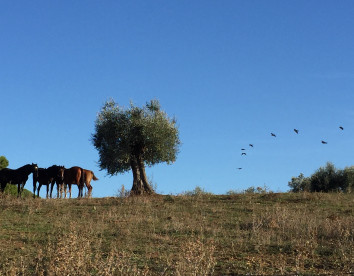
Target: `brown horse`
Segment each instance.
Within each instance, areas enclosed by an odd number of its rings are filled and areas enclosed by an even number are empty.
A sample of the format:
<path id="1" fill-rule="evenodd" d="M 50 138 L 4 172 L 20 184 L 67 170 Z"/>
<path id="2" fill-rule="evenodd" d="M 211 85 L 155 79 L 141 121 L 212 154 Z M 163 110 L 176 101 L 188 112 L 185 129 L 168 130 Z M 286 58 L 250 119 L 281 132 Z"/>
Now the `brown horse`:
<path id="1" fill-rule="evenodd" d="M 88 187 L 88 197 L 91 197 L 92 195 L 92 187 L 90 183 L 92 179 L 93 180 L 95 181 L 99 179 L 95 176 L 93 171 L 89 170 L 83 169 L 84 177 L 84 184 L 85 182 L 87 189 Z"/>
<path id="2" fill-rule="evenodd" d="M 84 177 L 83 169 L 79 167 L 75 166 L 64 170 L 64 187 L 65 199 L 66 197 L 66 189 L 67 185 L 69 185 L 69 189 L 70 199 L 71 197 L 71 188 L 72 184 L 74 184 L 78 185 L 79 192 L 78 196 L 79 198 L 83 196 L 84 179 L 83 175 Z"/>
<path id="3" fill-rule="evenodd" d="M 63 185 L 61 185 L 57 183 L 58 189 L 58 198 L 60 193 L 60 197 L 62 197 L 62 193 L 63 191 L 66 199 L 66 190 L 67 184 L 69 187 L 69 196 L 71 199 L 71 185 L 74 184 L 78 185 L 79 193 L 78 197 L 83 197 L 83 189 L 85 185 L 85 183 L 88 190 L 88 197 L 90 197 L 92 193 L 92 187 L 90 183 L 93 179 L 95 181 L 99 179 L 95 176 L 93 171 L 89 170 L 83 169 L 80 167 L 75 166 L 67 170 L 66 168 L 64 171 L 64 180 Z M 59 190 L 59 185 L 60 187 L 60 192 Z"/>

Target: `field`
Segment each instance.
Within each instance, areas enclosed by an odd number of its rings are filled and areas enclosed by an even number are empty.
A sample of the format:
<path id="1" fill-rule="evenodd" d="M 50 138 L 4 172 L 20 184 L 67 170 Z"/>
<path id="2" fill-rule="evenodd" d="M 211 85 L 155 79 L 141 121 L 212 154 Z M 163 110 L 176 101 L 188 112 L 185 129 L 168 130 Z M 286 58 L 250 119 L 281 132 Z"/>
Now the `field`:
<path id="1" fill-rule="evenodd" d="M 210 195 L 206 194 L 177 196 L 165 195 L 146 197 L 51 200 L 26 198 L 19 199 L 6 195 L 0 195 L 0 275 L 216 275 L 235 274 L 280 275 L 284 274 L 315 275 L 322 273 L 335 275 L 354 273 L 354 196 L 350 194 L 298 193 L 266 193 L 261 194 Z"/>

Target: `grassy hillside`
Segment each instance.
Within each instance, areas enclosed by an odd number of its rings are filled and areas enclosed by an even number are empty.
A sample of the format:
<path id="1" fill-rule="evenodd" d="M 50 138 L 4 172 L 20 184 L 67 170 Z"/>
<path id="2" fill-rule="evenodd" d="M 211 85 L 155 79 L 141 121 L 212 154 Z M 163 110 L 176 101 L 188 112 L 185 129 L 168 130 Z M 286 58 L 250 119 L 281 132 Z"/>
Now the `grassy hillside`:
<path id="1" fill-rule="evenodd" d="M 4 195 L 0 196 L 0 275 L 181 275 L 262 274 L 266 275 L 283 274 L 297 274 L 315 275 L 321 273 L 349 273 L 354 271 L 354 196 L 349 194 L 270 194 L 259 194 L 180 196 L 165 196 L 145 197 L 59 200 L 31 199 L 18 199 Z"/>

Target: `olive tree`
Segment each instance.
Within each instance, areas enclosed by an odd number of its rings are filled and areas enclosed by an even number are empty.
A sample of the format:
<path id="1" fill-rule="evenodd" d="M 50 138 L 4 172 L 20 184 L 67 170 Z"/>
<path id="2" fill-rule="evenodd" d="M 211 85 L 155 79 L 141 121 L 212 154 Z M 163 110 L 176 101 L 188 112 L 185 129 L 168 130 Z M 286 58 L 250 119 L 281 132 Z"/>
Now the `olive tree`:
<path id="1" fill-rule="evenodd" d="M 354 171 L 353 167 L 347 168 L 344 170 L 340 170 L 335 167 L 331 162 L 327 162 L 326 166 L 318 168 L 310 177 L 305 177 L 302 173 L 297 177 L 293 177 L 289 183 L 288 181 L 288 186 L 290 187 L 292 192 L 300 192 L 304 191 L 315 192 L 331 192 L 336 191 L 351 192 L 354 181 Z"/>
<path id="2" fill-rule="evenodd" d="M 95 123 L 95 132 L 92 136 L 92 141 L 99 154 L 99 165 L 102 170 L 107 170 L 108 175 L 114 175 L 132 170 L 133 176 L 133 185 L 130 193 L 137 195 L 155 193 L 148 182 L 145 170 L 145 166 L 152 166 L 158 163 L 165 162 L 169 164 L 175 161 L 180 145 L 179 134 L 175 118 L 169 118 L 167 114 L 160 109 L 160 103 L 154 99 L 141 108 L 131 103 L 129 108 L 125 108 L 116 104 L 114 100 L 109 100 L 105 104 L 97 116 Z"/>
<path id="3" fill-rule="evenodd" d="M 310 190 L 310 178 L 305 177 L 302 172 L 301 174 L 297 177 L 292 177 L 291 181 L 288 182 L 288 186 L 291 188 L 291 192 L 295 192 L 308 191 Z"/>
<path id="4" fill-rule="evenodd" d="M 0 156 L 0 170 L 7 167 L 9 164 L 9 162 L 5 156 Z"/>
<path id="5" fill-rule="evenodd" d="M 335 168 L 334 164 L 333 164 L 329 162 L 328 161 L 325 167 L 321 167 L 312 175 L 310 179 L 310 183 L 311 191 L 314 192 L 330 192 L 340 190 L 344 191 L 346 183 L 345 178 L 344 172 L 343 170 L 339 170 Z"/>

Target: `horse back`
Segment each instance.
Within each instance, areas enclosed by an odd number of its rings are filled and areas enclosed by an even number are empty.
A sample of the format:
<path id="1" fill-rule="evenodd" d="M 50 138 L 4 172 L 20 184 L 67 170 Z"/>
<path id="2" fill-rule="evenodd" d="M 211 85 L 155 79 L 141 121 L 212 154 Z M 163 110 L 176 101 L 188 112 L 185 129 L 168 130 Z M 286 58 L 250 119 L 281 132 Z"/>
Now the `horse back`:
<path id="1" fill-rule="evenodd" d="M 64 170 L 64 183 L 67 184 L 80 184 L 80 183 L 82 168 L 75 166 Z"/>
<path id="2" fill-rule="evenodd" d="M 95 181 L 99 179 L 95 176 L 93 171 L 89 170 L 83 169 L 85 182 L 88 183 L 90 183 L 91 180 L 94 180 Z"/>
<path id="3" fill-rule="evenodd" d="M 48 170 L 43 168 L 38 168 L 38 176 L 35 180 L 39 182 L 41 184 L 49 184 L 52 180 L 51 176 L 48 174 Z"/>
<path id="4" fill-rule="evenodd" d="M 15 170 L 7 168 L 3 168 L 5 169 L 0 170 L 0 182 L 4 184 L 6 184 L 2 182 L 5 182 L 13 184 L 25 183 L 28 179 L 28 175 L 26 174 L 19 173 L 19 169 Z"/>
<path id="5" fill-rule="evenodd" d="M 4 168 L 0 170 L 0 183 L 5 182 L 11 177 L 11 171 L 13 170 L 8 168 Z"/>

